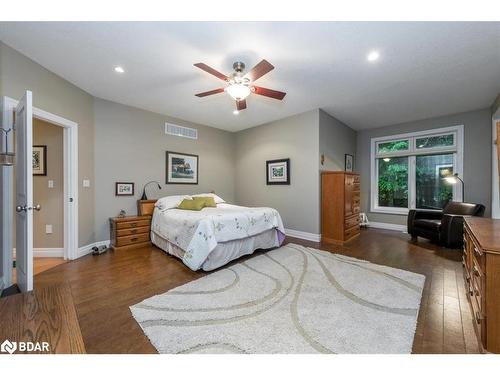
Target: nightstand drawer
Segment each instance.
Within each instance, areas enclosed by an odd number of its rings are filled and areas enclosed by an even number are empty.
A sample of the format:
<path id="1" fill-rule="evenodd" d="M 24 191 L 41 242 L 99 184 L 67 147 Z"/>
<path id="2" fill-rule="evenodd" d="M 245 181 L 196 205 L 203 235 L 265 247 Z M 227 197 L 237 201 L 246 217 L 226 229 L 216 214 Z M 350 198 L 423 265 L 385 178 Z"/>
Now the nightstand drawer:
<path id="1" fill-rule="evenodd" d="M 139 220 L 135 221 L 131 221 L 117 222 L 116 225 L 116 229 L 127 229 L 131 228 L 144 227 L 144 226 L 148 227 L 150 224 L 150 220 Z"/>
<path id="2" fill-rule="evenodd" d="M 127 229 L 120 229 L 116 231 L 116 236 L 119 237 L 127 236 L 145 233 L 149 233 L 150 229 L 149 226 L 141 226 L 139 227 Z"/>
<path id="3" fill-rule="evenodd" d="M 145 242 L 148 242 L 150 238 L 148 233 L 145 233 L 141 234 L 133 235 L 129 236 L 119 237 L 116 240 L 116 245 L 117 247 L 134 244 Z"/>

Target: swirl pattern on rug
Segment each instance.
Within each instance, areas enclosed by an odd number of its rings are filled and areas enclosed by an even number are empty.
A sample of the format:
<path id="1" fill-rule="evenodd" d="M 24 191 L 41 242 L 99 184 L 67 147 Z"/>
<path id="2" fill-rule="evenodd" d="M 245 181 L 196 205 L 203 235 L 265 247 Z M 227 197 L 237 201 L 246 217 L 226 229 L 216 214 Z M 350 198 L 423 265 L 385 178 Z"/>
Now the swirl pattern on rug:
<path id="1" fill-rule="evenodd" d="M 159 353 L 410 353 L 412 346 L 425 276 L 294 244 L 289 244 L 280 248 L 235 264 L 162 294 L 149 298 L 130 308 L 134 317 Z"/>

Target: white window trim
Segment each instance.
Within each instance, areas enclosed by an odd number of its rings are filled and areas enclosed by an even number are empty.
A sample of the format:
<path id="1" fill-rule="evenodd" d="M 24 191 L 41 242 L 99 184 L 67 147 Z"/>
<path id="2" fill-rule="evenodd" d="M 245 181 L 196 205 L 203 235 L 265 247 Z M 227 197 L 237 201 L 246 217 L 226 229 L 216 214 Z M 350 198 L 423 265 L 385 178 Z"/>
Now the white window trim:
<path id="1" fill-rule="evenodd" d="M 370 162 L 371 166 L 370 181 L 371 179 L 370 208 L 371 212 L 380 213 L 402 215 L 407 215 L 410 209 L 415 208 L 416 204 L 416 197 L 415 184 L 411 176 L 415 176 L 416 160 L 416 155 L 420 155 L 433 154 L 447 152 L 453 152 L 454 156 L 455 172 L 464 180 L 463 168 L 464 125 L 453 126 L 433 129 L 429 130 L 372 138 L 371 144 Z M 378 176 L 377 159 L 383 156 L 390 157 L 409 156 L 408 176 L 409 174 L 408 194 L 409 208 L 387 207 L 378 206 Z M 416 139 L 425 136 L 436 136 L 453 132 L 456 133 L 455 142 L 455 146 L 451 146 L 417 149 L 416 146 Z M 384 141 L 389 141 L 402 140 L 410 138 L 409 150 L 381 154 L 377 153 L 377 144 Z M 463 201 L 463 193 L 461 184 L 455 184 L 453 187 L 453 199 L 459 201 Z"/>

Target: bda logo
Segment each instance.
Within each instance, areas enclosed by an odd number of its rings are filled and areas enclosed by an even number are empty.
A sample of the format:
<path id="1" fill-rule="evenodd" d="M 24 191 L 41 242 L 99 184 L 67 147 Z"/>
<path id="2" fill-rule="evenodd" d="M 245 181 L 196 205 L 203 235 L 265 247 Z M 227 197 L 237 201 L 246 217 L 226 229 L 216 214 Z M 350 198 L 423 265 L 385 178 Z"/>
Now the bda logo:
<path id="1" fill-rule="evenodd" d="M 5 340 L 1 345 L 0 347 L 0 351 L 3 352 L 7 352 L 11 354 L 12 354 L 16 351 L 17 347 L 17 343 L 15 342 L 10 342 L 9 340 Z"/>

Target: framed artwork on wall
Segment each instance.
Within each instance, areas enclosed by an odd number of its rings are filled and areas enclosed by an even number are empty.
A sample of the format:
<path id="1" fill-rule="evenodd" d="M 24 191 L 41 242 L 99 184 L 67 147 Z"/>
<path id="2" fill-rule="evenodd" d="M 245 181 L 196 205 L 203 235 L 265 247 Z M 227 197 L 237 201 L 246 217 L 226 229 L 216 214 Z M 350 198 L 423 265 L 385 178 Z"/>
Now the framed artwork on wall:
<path id="1" fill-rule="evenodd" d="M 198 155 L 187 154 L 168 151 L 166 153 L 166 184 L 198 184 L 198 171 L 199 159 Z"/>
<path id="2" fill-rule="evenodd" d="M 345 171 L 349 172 L 353 172 L 354 168 L 354 156 L 349 154 L 345 154 Z"/>
<path id="3" fill-rule="evenodd" d="M 134 183 L 132 182 L 116 182 L 115 185 L 115 195 L 118 196 L 133 196 L 134 194 Z"/>
<path id="4" fill-rule="evenodd" d="M 289 158 L 285 159 L 281 159 L 273 160 L 266 161 L 266 181 L 267 185 L 290 185 L 290 159 Z"/>
<path id="5" fill-rule="evenodd" d="M 47 145 L 32 145 L 32 151 L 33 157 L 32 162 L 33 176 L 47 176 Z"/>

